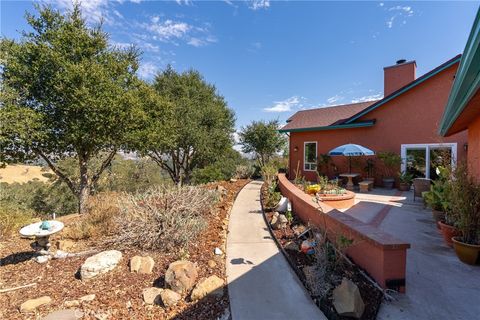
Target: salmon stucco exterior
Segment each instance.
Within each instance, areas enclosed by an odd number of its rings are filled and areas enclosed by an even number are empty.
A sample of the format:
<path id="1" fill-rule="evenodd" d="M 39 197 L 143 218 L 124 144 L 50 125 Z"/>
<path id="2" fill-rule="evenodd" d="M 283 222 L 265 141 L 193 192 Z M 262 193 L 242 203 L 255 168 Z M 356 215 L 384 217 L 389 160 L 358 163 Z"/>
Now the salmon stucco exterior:
<path id="1" fill-rule="evenodd" d="M 316 165 L 308 164 L 308 153 L 312 153 L 315 147 L 315 161 L 335 147 L 350 143 L 362 145 L 376 152 L 390 151 L 402 156 L 404 162 L 398 170 L 405 170 L 408 159 L 414 155 L 425 161 L 423 176 L 430 177 L 435 174 L 429 164 L 436 155 L 435 150 L 444 149 L 448 151 L 454 161 L 464 161 L 467 157 L 467 131 L 461 131 L 444 138 L 438 132 L 439 125 L 453 83 L 460 59 L 460 54 L 418 78 L 415 78 L 415 62 L 398 61 L 396 65 L 384 68 L 386 96 L 381 100 L 362 103 L 300 111 L 291 117 L 280 131 L 289 134 L 289 177 L 294 179 L 297 172 L 309 180 L 316 180 Z M 333 164 L 326 169 L 326 174 L 331 177 L 348 170 L 346 157 L 332 157 Z M 356 167 L 352 169 L 366 177 L 365 158 L 360 158 L 355 160 Z M 382 175 L 381 164 L 376 161 L 374 175 L 378 184 Z"/>

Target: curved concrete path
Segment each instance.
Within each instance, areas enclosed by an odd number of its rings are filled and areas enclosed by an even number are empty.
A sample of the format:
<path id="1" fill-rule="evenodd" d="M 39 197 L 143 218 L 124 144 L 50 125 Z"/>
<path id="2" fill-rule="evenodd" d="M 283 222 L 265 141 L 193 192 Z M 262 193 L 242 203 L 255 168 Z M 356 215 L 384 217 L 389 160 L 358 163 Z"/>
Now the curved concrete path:
<path id="1" fill-rule="evenodd" d="M 260 190 L 262 182 L 254 181 L 244 187 L 234 203 L 230 217 L 227 241 L 227 263 L 226 268 L 232 320 L 270 320 L 294 319 L 298 320 L 326 319 L 322 312 L 316 307 L 310 297 L 271 237 L 262 215 L 260 200 Z"/>

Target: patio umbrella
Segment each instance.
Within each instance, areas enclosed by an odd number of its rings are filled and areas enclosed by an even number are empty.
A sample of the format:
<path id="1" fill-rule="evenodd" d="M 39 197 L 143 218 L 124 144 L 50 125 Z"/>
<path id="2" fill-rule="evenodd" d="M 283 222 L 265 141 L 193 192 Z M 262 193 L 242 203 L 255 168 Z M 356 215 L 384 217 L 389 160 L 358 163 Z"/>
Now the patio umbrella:
<path id="1" fill-rule="evenodd" d="M 335 156 L 340 155 L 349 157 L 349 173 L 351 173 L 351 157 L 354 156 L 364 156 L 375 155 L 375 152 L 367 148 L 360 145 L 354 144 L 346 144 L 335 148 L 331 150 L 328 154 L 331 156 Z"/>

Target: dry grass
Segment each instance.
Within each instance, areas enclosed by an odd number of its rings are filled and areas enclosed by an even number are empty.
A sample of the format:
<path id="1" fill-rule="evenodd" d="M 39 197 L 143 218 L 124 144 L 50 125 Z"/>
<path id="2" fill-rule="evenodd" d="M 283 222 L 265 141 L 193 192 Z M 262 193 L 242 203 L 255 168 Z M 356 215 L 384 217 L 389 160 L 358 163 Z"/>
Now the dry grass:
<path id="1" fill-rule="evenodd" d="M 194 241 L 199 234 L 206 226 L 207 215 L 211 213 L 214 206 L 218 199 L 217 192 L 194 186 L 174 187 L 163 186 L 150 189 L 146 192 L 135 195 L 125 194 L 120 199 L 121 212 L 117 219 L 119 230 L 108 242 L 120 248 L 137 248 L 147 250 L 161 250 L 167 252 L 178 251 L 187 246 L 189 242 Z"/>
<path id="2" fill-rule="evenodd" d="M 21 227 L 26 225 L 35 221 L 34 215 L 33 211 L 25 210 L 21 210 L 15 207 L 4 204 L 0 205 L 0 240 L 5 240 L 6 236 L 11 236 L 18 233 Z"/>
<path id="3" fill-rule="evenodd" d="M 44 171 L 41 166 L 23 165 L 16 164 L 14 165 L 8 165 L 4 168 L 0 168 L 0 182 L 13 183 L 24 183 L 35 180 L 43 182 L 47 182 L 50 180 L 42 174 L 46 173 L 51 173 L 51 170 Z"/>
<path id="4" fill-rule="evenodd" d="M 119 194 L 115 193 L 102 193 L 90 198 L 88 203 L 87 212 L 77 220 L 72 222 L 69 226 L 64 229 L 62 237 L 75 240 L 95 238 L 96 239 L 110 235 L 115 232 L 116 226 L 115 217 L 119 215 L 120 209 L 118 202 Z"/>

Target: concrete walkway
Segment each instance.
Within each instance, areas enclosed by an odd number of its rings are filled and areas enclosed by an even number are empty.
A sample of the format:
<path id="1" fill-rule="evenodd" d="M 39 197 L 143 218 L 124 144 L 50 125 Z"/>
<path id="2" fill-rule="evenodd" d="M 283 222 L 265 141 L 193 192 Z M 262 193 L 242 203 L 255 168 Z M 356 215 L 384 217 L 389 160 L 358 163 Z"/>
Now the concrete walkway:
<path id="1" fill-rule="evenodd" d="M 316 307 L 307 292 L 274 242 L 271 238 L 261 212 L 260 195 L 261 181 L 252 181 L 239 194 L 232 209 L 229 224 L 229 233 L 227 239 L 227 263 L 226 267 L 231 313 L 233 320 L 266 320 L 273 319 L 277 320 L 288 319 L 326 319 L 322 312 Z"/>

